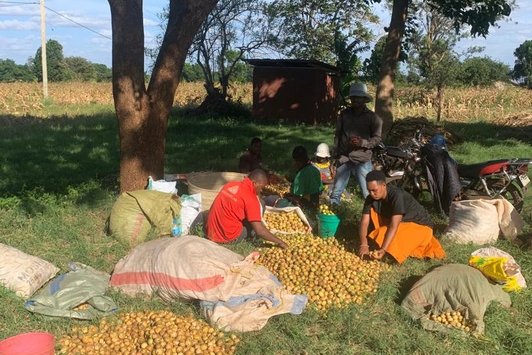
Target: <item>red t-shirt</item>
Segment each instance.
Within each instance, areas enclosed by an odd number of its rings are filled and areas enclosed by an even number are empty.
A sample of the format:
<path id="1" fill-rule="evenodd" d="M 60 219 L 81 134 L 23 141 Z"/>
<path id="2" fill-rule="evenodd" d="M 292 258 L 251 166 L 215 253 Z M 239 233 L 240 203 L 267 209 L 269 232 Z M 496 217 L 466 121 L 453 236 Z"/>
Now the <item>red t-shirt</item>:
<path id="1" fill-rule="evenodd" d="M 228 243 L 236 239 L 241 234 L 244 219 L 250 222 L 261 222 L 261 209 L 259 200 L 254 188 L 253 183 L 247 176 L 243 181 L 226 183 L 218 194 L 214 201 L 208 214 L 207 227 L 207 235 L 210 240 L 220 243 Z"/>

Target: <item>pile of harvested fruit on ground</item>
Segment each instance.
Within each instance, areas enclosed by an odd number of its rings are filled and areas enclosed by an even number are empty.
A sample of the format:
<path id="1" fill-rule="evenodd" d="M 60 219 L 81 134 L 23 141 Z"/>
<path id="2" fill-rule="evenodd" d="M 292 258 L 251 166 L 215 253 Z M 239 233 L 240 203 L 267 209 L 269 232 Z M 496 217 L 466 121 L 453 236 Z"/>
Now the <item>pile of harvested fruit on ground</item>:
<path id="1" fill-rule="evenodd" d="M 342 308 L 353 303 L 361 304 L 367 296 L 376 292 L 381 272 L 388 269 L 389 265 L 376 261 L 366 261 L 361 259 L 356 255 L 347 251 L 333 238 L 323 239 L 307 234 L 282 236 L 289 246 L 287 249 L 275 248 L 262 249 L 258 261 L 276 275 L 283 284 L 293 294 L 306 294 L 309 298 L 309 302 L 319 310 L 325 311 L 331 308 Z"/>
<path id="2" fill-rule="evenodd" d="M 102 320 L 99 325 L 73 329 L 71 335 L 65 336 L 59 340 L 60 353 L 71 354 L 179 354 L 183 355 L 194 354 L 234 354 L 239 338 L 234 335 L 229 336 L 224 333 L 213 328 L 203 321 L 194 318 L 190 316 L 178 316 L 169 311 L 146 311 L 122 314 L 117 321 Z"/>
<path id="3" fill-rule="evenodd" d="M 307 232 L 308 227 L 301 219 L 296 212 L 268 212 L 264 214 L 264 220 L 268 226 L 269 229 L 274 230 L 281 231 L 289 233 L 303 233 Z"/>

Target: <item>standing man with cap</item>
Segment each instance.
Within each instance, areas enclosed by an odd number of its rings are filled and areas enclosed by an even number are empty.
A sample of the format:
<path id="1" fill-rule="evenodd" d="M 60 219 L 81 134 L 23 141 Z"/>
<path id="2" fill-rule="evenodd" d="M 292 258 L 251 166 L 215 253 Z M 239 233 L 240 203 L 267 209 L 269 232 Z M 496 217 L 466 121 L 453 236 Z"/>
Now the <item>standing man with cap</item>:
<path id="1" fill-rule="evenodd" d="M 371 161 L 372 153 L 372 149 L 381 141 L 382 127 L 382 119 L 373 112 L 365 105 L 373 99 L 368 92 L 366 84 L 360 82 L 351 85 L 349 92 L 351 106 L 341 112 L 336 124 L 335 139 L 335 147 L 339 165 L 337 168 L 332 191 L 330 198 L 332 204 L 339 204 L 341 195 L 345 189 L 349 181 L 350 176 L 354 175 L 361 190 L 362 195 L 364 198 L 368 196 L 368 191 L 365 179 L 367 173 L 373 170 Z"/>

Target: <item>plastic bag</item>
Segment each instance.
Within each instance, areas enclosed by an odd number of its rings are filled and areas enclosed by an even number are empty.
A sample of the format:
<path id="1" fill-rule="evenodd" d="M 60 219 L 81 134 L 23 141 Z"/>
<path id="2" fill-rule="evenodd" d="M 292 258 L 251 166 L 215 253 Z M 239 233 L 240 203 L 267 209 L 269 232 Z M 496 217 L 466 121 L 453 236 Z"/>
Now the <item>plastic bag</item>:
<path id="1" fill-rule="evenodd" d="M 201 195 L 199 192 L 198 194 L 188 195 L 181 195 L 181 210 L 180 214 L 181 220 L 182 235 L 186 235 L 189 234 L 191 227 L 198 224 L 203 222 L 202 215 L 200 214 L 201 210 Z"/>
<path id="2" fill-rule="evenodd" d="M 515 292 L 527 287 L 526 282 L 521 272 L 520 266 L 519 266 L 511 255 L 499 249 L 492 247 L 487 248 L 482 248 L 473 252 L 469 260 L 469 264 L 482 272 L 487 277 L 500 284 L 504 285 L 503 288 L 506 292 Z"/>
<path id="3" fill-rule="evenodd" d="M 168 193 L 177 194 L 177 190 L 176 186 L 177 182 L 176 181 L 156 180 L 152 180 L 154 179 L 150 176 L 149 176 L 147 190 L 153 190 Z"/>
<path id="4" fill-rule="evenodd" d="M 38 313 L 50 316 L 64 317 L 89 320 L 101 316 L 107 315 L 117 310 L 115 302 L 110 298 L 104 295 L 108 286 L 110 275 L 94 269 L 89 266 L 79 263 L 70 263 L 70 271 L 55 278 L 51 281 L 40 291 L 30 299 L 24 303 L 24 307 L 31 312 Z"/>

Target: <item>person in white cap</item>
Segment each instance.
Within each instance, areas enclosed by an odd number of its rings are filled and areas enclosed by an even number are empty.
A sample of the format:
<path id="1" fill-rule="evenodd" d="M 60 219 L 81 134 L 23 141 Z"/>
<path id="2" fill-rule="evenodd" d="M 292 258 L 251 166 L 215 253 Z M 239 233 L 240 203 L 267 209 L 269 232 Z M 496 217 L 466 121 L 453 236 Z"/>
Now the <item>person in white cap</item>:
<path id="1" fill-rule="evenodd" d="M 382 127 L 382 119 L 369 109 L 365 105 L 373 99 L 368 92 L 366 84 L 360 82 L 350 85 L 349 95 L 351 106 L 342 111 L 336 123 L 335 139 L 334 144 L 339 165 L 337 168 L 332 191 L 330 197 L 331 203 L 336 204 L 340 203 L 340 198 L 348 183 L 351 175 L 355 176 L 363 197 L 366 198 L 369 194 L 367 188 L 365 178 L 368 172 L 373 170 L 371 161 L 372 153 L 372 149 L 381 141 Z"/>
<path id="2" fill-rule="evenodd" d="M 317 147 L 315 154 L 315 158 L 312 163 L 320 172 L 322 183 L 326 186 L 332 184 L 334 180 L 334 166 L 331 162 L 330 158 L 331 158 L 329 147 L 326 143 L 320 143 Z"/>

